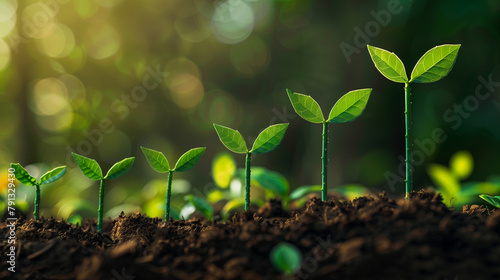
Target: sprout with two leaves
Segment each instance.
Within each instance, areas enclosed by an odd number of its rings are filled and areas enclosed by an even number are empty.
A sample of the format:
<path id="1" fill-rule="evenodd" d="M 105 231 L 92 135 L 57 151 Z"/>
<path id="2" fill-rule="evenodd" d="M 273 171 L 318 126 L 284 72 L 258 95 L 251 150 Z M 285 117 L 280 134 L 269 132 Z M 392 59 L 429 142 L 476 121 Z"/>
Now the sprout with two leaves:
<path id="1" fill-rule="evenodd" d="M 112 179 L 117 178 L 121 176 L 127 172 L 131 167 L 134 162 L 135 157 L 126 158 L 116 163 L 110 168 L 105 176 L 103 176 L 102 171 L 98 163 L 93 159 L 88 158 L 75 153 L 71 153 L 80 169 L 85 176 L 92 180 L 100 180 L 99 200 L 98 217 L 97 228 L 97 232 L 102 233 L 103 212 L 103 208 L 105 192 L 105 181 L 108 179 Z"/>
<path id="2" fill-rule="evenodd" d="M 34 177 L 29 174 L 19 163 L 11 163 L 11 166 L 14 170 L 15 177 L 23 184 L 29 186 L 34 186 L 35 188 L 34 213 L 34 219 L 39 219 L 40 190 L 41 185 L 50 183 L 55 181 L 62 177 L 65 173 L 68 167 L 64 166 L 61 166 L 53 169 L 47 172 L 41 176 L 40 180 L 37 181 Z"/>

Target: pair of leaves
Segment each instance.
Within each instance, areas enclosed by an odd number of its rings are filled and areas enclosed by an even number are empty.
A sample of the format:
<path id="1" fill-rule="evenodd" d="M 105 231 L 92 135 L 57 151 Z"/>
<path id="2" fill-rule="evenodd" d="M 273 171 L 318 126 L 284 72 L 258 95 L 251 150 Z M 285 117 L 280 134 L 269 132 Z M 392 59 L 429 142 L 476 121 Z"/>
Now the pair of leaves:
<path id="1" fill-rule="evenodd" d="M 175 169 L 170 169 L 169 163 L 167 159 L 163 153 L 158 151 L 146 148 L 141 146 L 141 148 L 147 160 L 151 166 L 154 170 L 161 173 L 165 173 L 171 171 L 187 171 L 194 167 L 195 164 L 199 161 L 203 154 L 206 149 L 205 147 L 191 149 L 182 155 L 178 160 L 174 168 Z"/>
<path id="2" fill-rule="evenodd" d="M 95 180 L 112 179 L 117 178 L 121 176 L 129 170 L 134 162 L 135 157 L 126 158 L 116 163 L 108 170 L 107 174 L 103 177 L 101 169 L 98 163 L 93 159 L 88 158 L 84 156 L 79 155 L 73 152 L 72 154 L 77 164 L 84 175 L 90 179 Z"/>
<path id="3" fill-rule="evenodd" d="M 321 123 L 325 122 L 338 123 L 343 123 L 352 121 L 361 115 L 365 108 L 369 98 L 372 89 L 362 89 L 350 91 L 339 99 L 331 109 L 328 119 L 325 120 L 321 109 L 318 103 L 310 96 L 293 92 L 287 89 L 288 96 L 296 113 L 304 119 L 312 123 Z"/>
<path id="4" fill-rule="evenodd" d="M 409 83 L 413 82 L 422 83 L 428 83 L 435 82 L 445 77 L 452 69 L 457 57 L 460 46 L 460 44 L 454 45 L 447 44 L 434 47 L 425 53 L 416 64 L 411 74 L 411 79 L 408 80 L 404 65 L 400 59 L 393 53 L 386 50 L 368 45 L 368 50 L 373 61 L 380 73 L 390 80 L 399 83 Z"/>
<path id="5" fill-rule="evenodd" d="M 23 184 L 29 186 L 38 186 L 56 181 L 64 175 L 68 167 L 64 166 L 57 167 L 49 171 L 42 175 L 39 181 L 38 181 L 32 176 L 18 163 L 11 163 L 11 168 L 15 169 L 15 177 Z"/>
<path id="6" fill-rule="evenodd" d="M 239 131 L 223 126 L 215 124 L 214 123 L 214 127 L 218 135 L 220 140 L 227 148 L 233 152 L 238 153 L 266 153 L 271 151 L 275 149 L 281 142 L 283 138 L 287 128 L 289 124 L 287 123 L 272 125 L 262 131 L 258 136 L 254 142 L 251 150 L 248 150 L 247 146 L 243 137 Z"/>
<path id="7" fill-rule="evenodd" d="M 275 267 L 283 273 L 288 275 L 296 272 L 300 267 L 303 259 L 301 251 L 295 246 L 289 243 L 285 242 L 281 242 L 273 248 L 270 254 L 270 258 Z"/>

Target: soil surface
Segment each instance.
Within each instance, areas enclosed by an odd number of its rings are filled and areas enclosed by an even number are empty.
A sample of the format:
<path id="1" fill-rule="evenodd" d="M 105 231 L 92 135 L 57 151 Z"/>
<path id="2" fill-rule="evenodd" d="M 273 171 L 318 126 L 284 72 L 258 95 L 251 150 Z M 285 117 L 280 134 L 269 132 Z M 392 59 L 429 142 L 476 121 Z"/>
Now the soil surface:
<path id="1" fill-rule="evenodd" d="M 170 221 L 167 225 L 157 218 L 150 218 L 138 213 L 106 221 L 103 234 L 97 234 L 95 222 L 88 221 L 79 227 L 60 220 L 48 219 L 32 220 L 18 220 L 16 224 L 17 252 L 16 273 L 11 273 L 5 260 L 10 245 L 3 243 L 0 279 L 113 279 L 117 280 L 162 279 L 444 279 L 450 280 L 473 279 L 500 279 L 500 211 L 492 211 L 482 206 L 465 206 L 462 212 L 450 210 L 442 201 L 441 196 L 431 191 L 412 192 L 410 201 L 389 199 L 385 193 L 341 202 L 336 197 L 326 203 L 317 198 L 311 199 L 304 209 L 290 213 L 281 209 L 281 202 L 272 200 L 256 211 L 236 214 L 227 222 L 211 222 L 197 218 L 186 221 Z M 271 248 L 283 241 L 294 244 L 302 251 L 304 260 L 299 271 L 292 276 L 283 276 L 272 265 L 269 257 Z M 3 222 L 0 231 L 5 241 L 10 231 Z"/>

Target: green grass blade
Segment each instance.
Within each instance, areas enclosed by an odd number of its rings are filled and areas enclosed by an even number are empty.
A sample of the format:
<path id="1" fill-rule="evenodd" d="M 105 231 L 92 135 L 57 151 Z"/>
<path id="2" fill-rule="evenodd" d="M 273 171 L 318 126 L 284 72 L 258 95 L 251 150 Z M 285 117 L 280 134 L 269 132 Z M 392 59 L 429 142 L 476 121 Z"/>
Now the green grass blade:
<path id="1" fill-rule="evenodd" d="M 36 179 L 32 176 L 18 163 L 11 163 L 11 168 L 14 168 L 15 171 L 14 172 L 16 179 L 23 184 L 29 186 L 33 186 L 37 185 Z"/>
<path id="2" fill-rule="evenodd" d="M 358 90 L 354 90 L 349 92 L 343 96 L 336 102 L 331 111 L 329 117 L 328 122 L 337 123 L 342 123 L 349 122 L 354 120 L 362 114 L 366 106 L 370 96 L 372 89 L 362 89 Z"/>
<path id="3" fill-rule="evenodd" d="M 380 73 L 390 80 L 399 83 L 406 83 L 408 80 L 404 66 L 401 60 L 393 53 L 383 49 L 367 45 L 368 50 L 376 68 L 378 69 Z"/>
<path id="4" fill-rule="evenodd" d="M 57 180 L 63 176 L 66 172 L 67 168 L 66 166 L 62 166 L 55 168 L 47 172 L 43 175 L 42 176 L 40 180 L 40 184 L 45 184 L 53 182 Z"/>
<path id="5" fill-rule="evenodd" d="M 233 152 L 238 153 L 246 153 L 247 151 L 247 147 L 243 137 L 239 132 L 239 131 L 223 126 L 215 124 L 213 124 L 216 131 L 220 140 L 226 147 L 227 148 Z"/>
<path id="6" fill-rule="evenodd" d="M 208 220 L 212 220 L 213 214 L 213 209 L 211 205 L 209 204 L 204 200 L 200 198 L 190 194 L 191 195 L 186 195 L 185 198 L 187 200 L 194 206 L 196 210 L 203 214 Z"/>
<path id="7" fill-rule="evenodd" d="M 273 248 L 270 254 L 270 258 L 275 267 L 283 273 L 287 274 L 287 275 L 295 273 L 300 267 L 302 262 L 302 254 L 300 250 L 295 246 L 291 244 L 285 242 L 281 242 Z"/>
<path id="8" fill-rule="evenodd" d="M 306 95 L 298 93 L 295 93 L 287 89 L 287 93 L 294 109 L 296 113 L 304 119 L 312 123 L 322 123 L 324 120 L 323 114 L 319 105 L 311 96 Z"/>
<path id="9" fill-rule="evenodd" d="M 103 178 L 102 175 L 102 171 L 98 163 L 93 159 L 88 158 L 77 154 L 76 153 L 72 153 L 73 156 L 77 164 L 84 175 L 90 179 L 95 180 L 100 180 Z"/>
<path id="10" fill-rule="evenodd" d="M 116 163 L 109 169 L 104 179 L 113 179 L 121 176 L 129 170 L 134 162 L 135 158 L 135 157 L 124 158 L 123 160 Z"/>
<path id="11" fill-rule="evenodd" d="M 419 60 L 416 64 L 411 74 L 411 78 L 410 82 L 424 83 L 428 83 L 437 81 L 445 77 L 452 69 L 457 57 L 459 49 L 461 45 L 450 45 L 448 44 L 434 47 L 425 53 Z"/>
<path id="12" fill-rule="evenodd" d="M 187 171 L 189 170 L 199 161 L 203 154 L 206 149 L 205 147 L 200 147 L 202 148 L 195 148 L 188 151 L 181 156 L 177 162 L 175 166 L 174 171 Z"/>
<path id="13" fill-rule="evenodd" d="M 158 151 L 147 148 L 141 146 L 141 149 L 151 167 L 156 171 L 161 173 L 165 173 L 171 170 L 170 169 L 169 163 L 167 159 L 163 153 Z"/>
<path id="14" fill-rule="evenodd" d="M 483 199 L 492 205 L 498 208 L 500 208 L 500 196 L 495 196 L 485 195 L 483 194 L 478 196 Z"/>
<path id="15" fill-rule="evenodd" d="M 289 124 L 287 122 L 282 124 L 278 124 L 270 126 L 261 132 L 256 139 L 253 145 L 251 152 L 254 153 L 266 153 L 271 151 L 275 149 L 281 142 L 283 138 Z"/>

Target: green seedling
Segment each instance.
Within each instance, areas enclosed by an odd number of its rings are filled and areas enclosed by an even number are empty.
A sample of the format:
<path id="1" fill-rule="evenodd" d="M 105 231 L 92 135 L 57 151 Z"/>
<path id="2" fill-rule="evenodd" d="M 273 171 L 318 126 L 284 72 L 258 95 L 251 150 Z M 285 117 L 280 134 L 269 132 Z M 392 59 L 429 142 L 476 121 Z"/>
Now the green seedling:
<path id="1" fill-rule="evenodd" d="M 75 153 L 71 153 L 80 169 L 85 176 L 92 180 L 100 180 L 99 200 L 98 215 L 97 232 L 102 233 L 103 212 L 103 208 L 105 192 L 105 181 L 108 179 L 112 179 L 117 178 L 121 176 L 127 172 L 131 167 L 134 162 L 135 157 L 126 158 L 116 163 L 110 168 L 105 176 L 102 175 L 102 171 L 98 163 L 93 159 L 88 158 Z"/>
<path id="2" fill-rule="evenodd" d="M 240 132 L 227 127 L 214 124 L 215 129 L 221 141 L 230 151 L 241 154 L 246 154 L 245 169 L 245 210 L 248 210 L 250 203 L 251 158 L 252 153 L 256 153 L 256 154 L 269 152 L 275 149 L 281 142 L 289 124 L 287 123 L 272 125 L 262 131 L 257 137 L 253 144 L 252 149 L 248 149 L 243 137 Z"/>
<path id="3" fill-rule="evenodd" d="M 176 171 L 181 171 L 179 172 L 187 171 L 193 168 L 195 164 L 199 161 L 204 152 L 206 148 L 205 147 L 192 149 L 183 154 L 178 160 L 174 168 L 171 169 L 168 161 L 164 154 L 158 151 L 142 147 L 141 148 L 147 160 L 153 169 L 158 172 L 163 173 L 168 173 L 168 178 L 166 199 L 165 204 L 165 212 L 164 221 L 167 222 L 170 216 L 170 205 L 171 189 L 173 174 Z"/>
<path id="4" fill-rule="evenodd" d="M 295 246 L 286 242 L 281 242 L 272 249 L 270 256 L 271 261 L 276 268 L 281 272 L 287 275 L 290 275 L 298 271 L 301 265 L 303 257 L 301 251 Z"/>
<path id="5" fill-rule="evenodd" d="M 354 90 L 347 93 L 338 100 L 330 111 L 329 117 L 326 120 L 319 105 L 311 96 L 293 92 L 287 89 L 288 96 L 296 113 L 304 119 L 312 123 L 323 123 L 322 148 L 322 201 L 326 201 L 327 197 L 327 189 L 328 137 L 328 123 L 343 123 L 352 121 L 361 115 L 365 108 L 372 90 L 369 88 L 365 89 Z"/>
<path id="6" fill-rule="evenodd" d="M 11 166 L 14 170 L 15 177 L 23 184 L 29 186 L 35 186 L 34 215 L 34 219 L 39 219 L 40 190 L 41 185 L 50 183 L 55 181 L 62 177 L 65 173 L 68 167 L 64 166 L 57 167 L 47 172 L 41 176 L 40 180 L 37 181 L 34 177 L 29 174 L 19 163 L 11 163 Z"/>
<path id="7" fill-rule="evenodd" d="M 492 196 L 483 194 L 479 196 L 479 197 L 483 199 L 492 205 L 498 208 L 500 208 L 500 196 Z"/>
<path id="8" fill-rule="evenodd" d="M 460 46 L 460 44 L 452 45 L 447 44 L 434 47 L 425 53 L 416 64 L 411 74 L 411 79 L 407 78 L 405 67 L 401 60 L 394 53 L 368 45 L 367 47 L 376 68 L 388 79 L 395 82 L 404 84 L 405 98 L 405 127 L 406 177 L 405 181 L 406 193 L 406 199 L 408 199 L 409 192 L 413 191 L 412 168 L 411 156 L 412 154 L 412 136 L 413 134 L 412 121 L 411 95 L 410 84 L 415 83 L 429 83 L 438 81 L 445 77 L 451 70 L 456 60 Z"/>

